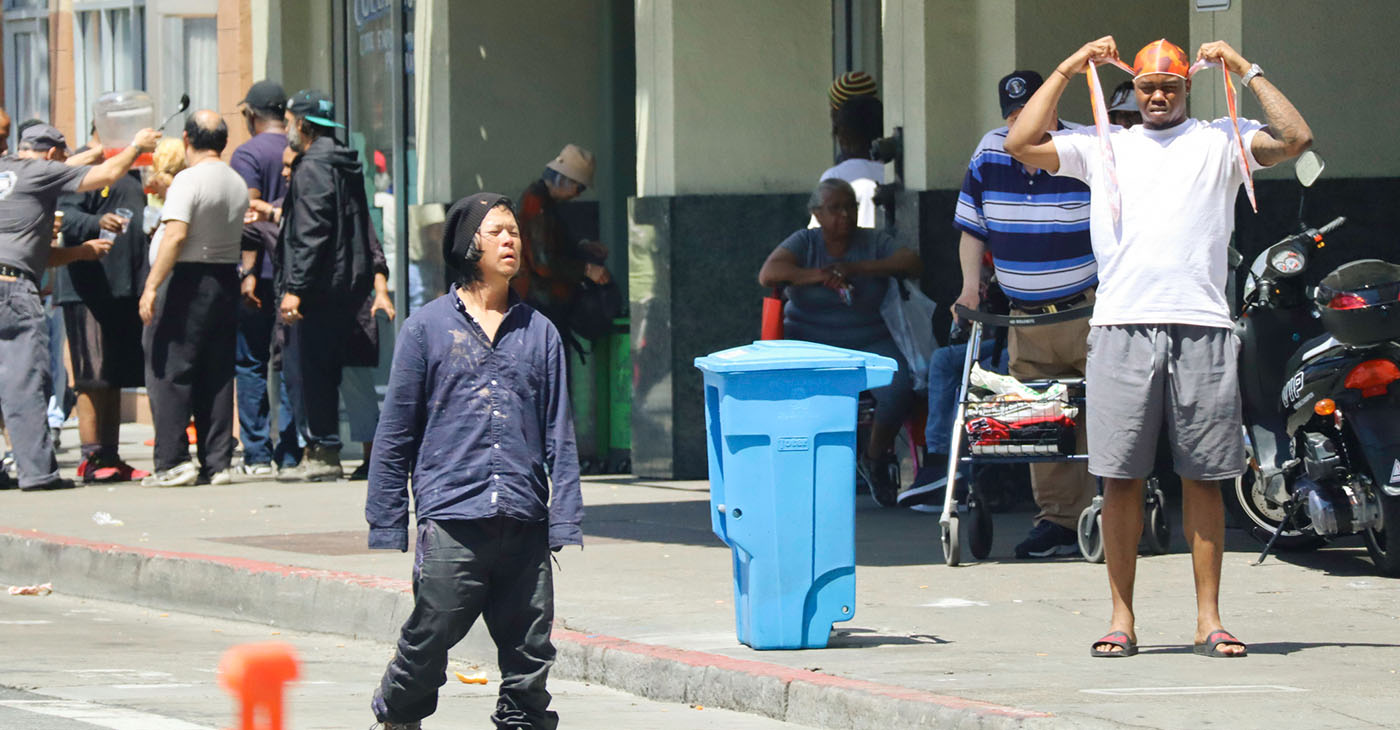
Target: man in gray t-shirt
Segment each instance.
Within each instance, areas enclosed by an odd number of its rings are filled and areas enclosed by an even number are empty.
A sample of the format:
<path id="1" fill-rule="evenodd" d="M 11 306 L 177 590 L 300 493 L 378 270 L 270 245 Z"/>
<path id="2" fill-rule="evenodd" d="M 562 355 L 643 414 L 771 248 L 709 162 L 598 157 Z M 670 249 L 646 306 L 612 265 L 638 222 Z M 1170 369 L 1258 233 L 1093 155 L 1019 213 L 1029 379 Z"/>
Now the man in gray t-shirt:
<path id="1" fill-rule="evenodd" d="M 45 123 L 26 128 L 19 143 L 17 156 L 0 157 L 0 405 L 13 445 L 21 490 L 72 488 L 73 482 L 59 478 L 46 415 L 46 400 L 53 387 L 48 362 L 48 329 L 38 291 L 38 282 L 47 267 L 100 258 L 111 245 L 105 241 L 91 241 L 75 247 L 52 248 L 54 213 L 59 195 L 100 189 L 109 186 L 125 174 L 140 152 L 153 150 L 160 134 L 149 128 L 138 133 L 131 146 L 97 166 L 72 167 L 62 164 L 68 153 L 63 133 Z"/>

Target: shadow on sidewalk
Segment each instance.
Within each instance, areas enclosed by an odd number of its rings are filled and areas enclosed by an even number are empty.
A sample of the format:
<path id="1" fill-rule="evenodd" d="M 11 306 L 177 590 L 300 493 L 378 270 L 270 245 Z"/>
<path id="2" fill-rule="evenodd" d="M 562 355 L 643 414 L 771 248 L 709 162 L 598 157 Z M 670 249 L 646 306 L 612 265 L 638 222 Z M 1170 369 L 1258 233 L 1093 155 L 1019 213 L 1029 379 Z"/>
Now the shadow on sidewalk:
<path id="1" fill-rule="evenodd" d="M 1367 648 L 1400 648 L 1400 644 L 1349 642 L 1251 642 L 1244 638 L 1250 655 L 1277 655 L 1284 656 L 1311 649 L 1328 648 L 1356 649 Z M 1189 644 L 1139 645 L 1139 654 L 1193 654 L 1193 647 Z"/>
<path id="2" fill-rule="evenodd" d="M 613 542 L 645 542 L 720 548 L 727 548 L 711 531 L 709 502 L 701 500 L 588 505 L 583 527 L 586 541 Z M 856 514 L 856 563 L 861 566 L 931 565 L 942 561 L 937 516 L 899 509 L 884 509 L 864 504 L 858 499 Z"/>
<path id="3" fill-rule="evenodd" d="M 883 646 L 940 645 L 954 643 L 939 637 L 927 634 L 881 634 L 875 630 L 855 627 L 837 629 L 831 635 L 828 645 L 828 649 L 855 649 Z"/>

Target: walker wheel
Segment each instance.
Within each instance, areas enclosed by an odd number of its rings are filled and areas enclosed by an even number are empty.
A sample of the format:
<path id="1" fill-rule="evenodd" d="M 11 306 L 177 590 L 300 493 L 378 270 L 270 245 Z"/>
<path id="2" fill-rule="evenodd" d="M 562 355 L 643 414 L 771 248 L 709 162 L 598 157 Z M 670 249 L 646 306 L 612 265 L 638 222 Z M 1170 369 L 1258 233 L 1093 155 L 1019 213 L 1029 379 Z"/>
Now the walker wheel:
<path id="1" fill-rule="evenodd" d="M 1102 532 L 1101 497 L 1096 497 L 1091 505 L 1082 511 L 1078 521 L 1078 542 L 1081 553 L 1086 561 L 1092 563 L 1102 563 L 1104 559 L 1104 548 Z"/>
<path id="2" fill-rule="evenodd" d="M 947 525 L 942 525 L 942 545 L 946 566 L 955 567 L 960 564 L 960 541 L 959 518 L 958 514 L 951 514 Z"/>

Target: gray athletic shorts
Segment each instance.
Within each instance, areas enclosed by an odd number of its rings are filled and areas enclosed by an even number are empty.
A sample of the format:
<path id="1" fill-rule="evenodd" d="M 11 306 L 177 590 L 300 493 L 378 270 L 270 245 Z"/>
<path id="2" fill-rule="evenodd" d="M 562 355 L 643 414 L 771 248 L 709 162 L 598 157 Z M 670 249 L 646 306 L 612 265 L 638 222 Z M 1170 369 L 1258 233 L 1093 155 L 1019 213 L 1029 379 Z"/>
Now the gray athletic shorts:
<path id="1" fill-rule="evenodd" d="M 1086 421 L 1090 472 L 1102 478 L 1145 479 L 1153 470 L 1158 439 L 1164 426 L 1169 437 L 1177 474 L 1192 480 L 1217 480 L 1237 477 L 1245 469 L 1245 462 L 1237 368 L 1238 340 L 1230 329 L 1176 324 L 1158 325 L 1108 325 L 1091 327 L 1088 341 Z"/>

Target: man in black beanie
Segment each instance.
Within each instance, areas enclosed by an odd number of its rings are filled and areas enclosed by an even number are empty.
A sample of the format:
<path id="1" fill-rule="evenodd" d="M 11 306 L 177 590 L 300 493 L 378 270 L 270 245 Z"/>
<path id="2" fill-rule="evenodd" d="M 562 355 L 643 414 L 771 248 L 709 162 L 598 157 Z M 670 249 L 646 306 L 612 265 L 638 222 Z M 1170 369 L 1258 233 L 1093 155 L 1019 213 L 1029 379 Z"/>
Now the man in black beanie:
<path id="1" fill-rule="evenodd" d="M 498 728 L 556 728 L 559 716 L 548 709 L 547 675 L 556 655 L 552 643 L 553 593 L 550 551 L 582 543 L 582 507 L 576 448 L 568 398 L 565 349 L 555 326 L 511 291 L 510 280 L 520 271 L 521 235 L 508 197 L 483 192 L 458 201 L 448 212 L 444 233 L 444 258 L 457 274 L 452 290 L 411 315 L 400 332 L 374 444 L 366 506 L 370 548 L 408 550 L 408 484 L 411 480 L 417 520 L 414 584 L 415 606 L 371 706 L 383 730 L 415 730 L 436 708 L 438 690 L 446 681 L 447 654 L 481 614 L 497 644 L 502 682 L 493 721 Z"/>

